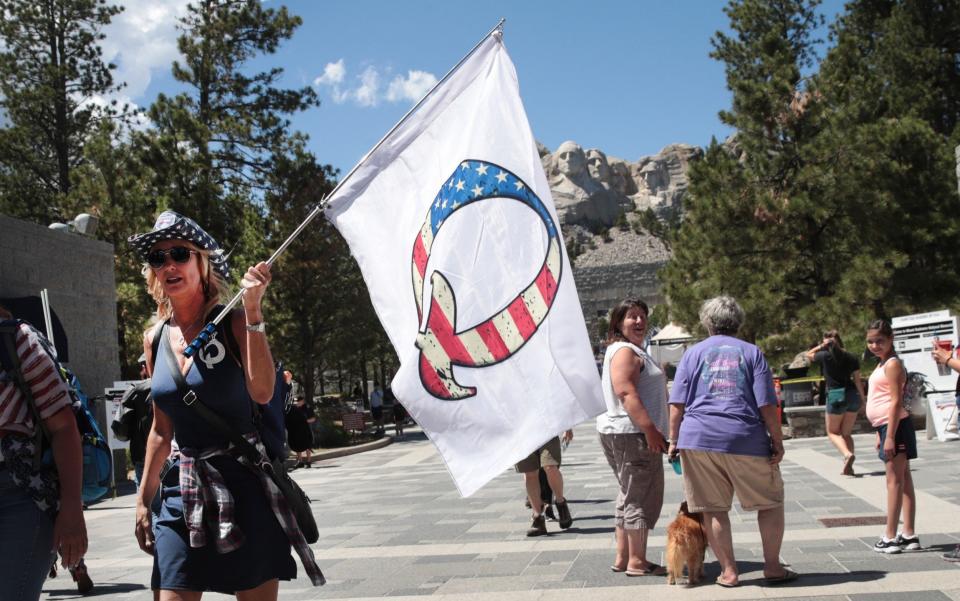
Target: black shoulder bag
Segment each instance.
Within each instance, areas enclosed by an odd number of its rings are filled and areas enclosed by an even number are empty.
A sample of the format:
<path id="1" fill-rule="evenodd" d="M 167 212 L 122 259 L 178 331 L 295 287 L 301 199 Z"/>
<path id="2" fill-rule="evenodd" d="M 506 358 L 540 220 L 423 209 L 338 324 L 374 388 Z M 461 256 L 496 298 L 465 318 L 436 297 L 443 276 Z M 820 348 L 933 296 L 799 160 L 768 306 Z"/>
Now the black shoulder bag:
<path id="1" fill-rule="evenodd" d="M 204 404 L 186 382 L 170 346 L 165 323 L 157 334 L 161 337 L 159 350 L 167 364 L 184 404 L 192 409 L 219 433 L 227 437 L 251 464 L 264 471 L 278 487 L 295 517 L 298 526 L 308 544 L 316 543 L 319 538 L 318 528 L 310 507 L 310 500 L 296 482 L 289 476 L 281 459 L 276 459 L 272 463 L 253 445 L 237 432 L 220 416 Z"/>

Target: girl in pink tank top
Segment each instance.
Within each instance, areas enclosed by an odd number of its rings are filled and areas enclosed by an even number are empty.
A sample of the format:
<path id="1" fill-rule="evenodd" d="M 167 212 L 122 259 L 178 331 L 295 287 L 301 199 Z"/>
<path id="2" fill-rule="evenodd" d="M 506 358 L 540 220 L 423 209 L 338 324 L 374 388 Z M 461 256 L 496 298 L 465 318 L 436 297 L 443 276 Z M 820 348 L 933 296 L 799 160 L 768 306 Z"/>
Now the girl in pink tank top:
<path id="1" fill-rule="evenodd" d="M 887 495 L 886 531 L 874 547 L 875 551 L 890 554 L 920 549 L 919 539 L 914 530 L 916 507 L 915 491 L 908 460 L 916 457 L 916 437 L 909 413 L 903 408 L 902 399 L 906 375 L 902 362 L 893 350 L 893 332 L 889 322 L 878 320 L 871 323 L 867 329 L 866 340 L 868 350 L 879 359 L 879 364 L 869 378 L 866 412 L 867 417 L 877 431 L 877 448 L 881 459 L 885 464 Z M 902 511 L 904 523 L 902 532 L 896 532 Z"/>

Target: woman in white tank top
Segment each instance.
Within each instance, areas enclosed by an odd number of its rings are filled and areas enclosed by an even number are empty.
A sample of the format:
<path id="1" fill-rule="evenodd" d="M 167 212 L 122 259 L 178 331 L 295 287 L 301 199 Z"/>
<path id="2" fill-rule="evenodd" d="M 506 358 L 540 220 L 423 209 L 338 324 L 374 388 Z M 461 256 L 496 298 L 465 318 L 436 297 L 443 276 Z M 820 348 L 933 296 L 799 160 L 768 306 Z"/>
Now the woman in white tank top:
<path id="1" fill-rule="evenodd" d="M 607 411 L 597 417 L 597 427 L 604 453 L 618 481 L 619 489 L 615 514 L 617 553 L 611 568 L 614 572 L 624 572 L 628 576 L 665 575 L 665 568 L 646 560 L 646 547 L 649 530 L 655 526 L 662 507 L 664 486 L 662 453 L 667 449 L 663 433 L 667 429 L 666 378 L 660 367 L 642 348 L 646 332 L 649 311 L 647 305 L 640 299 L 627 299 L 612 309 L 602 374 L 602 385 Z"/>

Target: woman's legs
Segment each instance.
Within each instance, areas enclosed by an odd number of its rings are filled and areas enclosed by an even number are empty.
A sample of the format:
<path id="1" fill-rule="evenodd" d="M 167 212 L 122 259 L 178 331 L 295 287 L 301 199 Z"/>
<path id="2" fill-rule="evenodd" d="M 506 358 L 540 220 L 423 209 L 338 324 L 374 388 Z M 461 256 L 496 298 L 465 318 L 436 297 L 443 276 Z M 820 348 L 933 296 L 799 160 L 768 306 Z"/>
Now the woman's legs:
<path id="1" fill-rule="evenodd" d="M 32 499 L 14 483 L 6 469 L 0 469 L 0 539 L 6 552 L 0 554 L 0 584 L 3 588 L 3 598 L 13 601 L 34 601 L 40 597 L 43 584 L 57 555 L 52 551 L 53 523 L 45 513 L 41 512 Z M 8 552 L 15 548 L 16 553 Z"/>
<path id="2" fill-rule="evenodd" d="M 827 434 L 831 442 L 837 449 L 845 460 L 852 452 L 852 439 L 850 438 L 849 431 L 844 435 L 843 426 L 849 413 L 837 414 L 826 412 L 825 419 Z M 852 429 L 852 420 L 851 422 L 851 431 Z"/>
<path id="3" fill-rule="evenodd" d="M 647 544 L 649 529 L 645 528 L 639 528 L 637 529 L 628 529 L 624 530 L 626 535 L 628 551 L 628 559 L 626 569 L 630 571 L 645 571 L 650 570 L 651 564 L 646 557 Z"/>
<path id="4" fill-rule="evenodd" d="M 238 601 L 276 601 L 278 597 L 279 583 L 279 579 L 273 579 L 262 584 L 256 588 L 243 591 L 238 591 L 236 595 Z"/>
<path id="5" fill-rule="evenodd" d="M 203 592 L 195 591 L 171 590 L 164 589 L 159 591 L 159 601 L 200 601 Z"/>
<path id="6" fill-rule="evenodd" d="M 904 525 L 903 530 L 904 535 L 912 538 L 915 534 L 916 500 L 914 487 L 908 458 L 905 462 L 903 477 L 904 482 L 902 500 L 902 513 Z"/>
<path id="7" fill-rule="evenodd" d="M 623 571 L 627 569 L 630 558 L 629 547 L 626 532 L 622 526 L 615 527 L 616 545 L 616 553 L 615 560 L 612 567 L 619 571 Z"/>
<path id="8" fill-rule="evenodd" d="M 852 437 L 852 433 L 858 414 L 857 412 L 848 411 L 843 414 L 843 419 L 840 431 L 840 433 L 851 455 L 855 453 L 854 441 Z"/>
<path id="9" fill-rule="evenodd" d="M 731 529 L 728 512 L 703 512 L 704 526 L 710 548 L 721 566 L 721 572 L 720 579 L 726 584 L 738 584 L 738 573 L 733 550 Z"/>
<path id="10" fill-rule="evenodd" d="M 785 526 L 784 509 L 782 505 L 778 507 L 758 511 L 758 524 L 761 537 L 764 559 L 764 576 L 768 578 L 778 578 L 785 573 L 780 561 L 780 555 Z"/>
<path id="11" fill-rule="evenodd" d="M 887 505 L 885 537 L 892 540 L 896 535 L 905 494 L 905 471 L 908 461 L 905 454 L 898 454 L 885 463 L 887 494 Z M 914 510 L 915 502 L 913 494 L 911 477 L 911 514 Z M 911 515 L 911 530 L 913 518 Z"/>

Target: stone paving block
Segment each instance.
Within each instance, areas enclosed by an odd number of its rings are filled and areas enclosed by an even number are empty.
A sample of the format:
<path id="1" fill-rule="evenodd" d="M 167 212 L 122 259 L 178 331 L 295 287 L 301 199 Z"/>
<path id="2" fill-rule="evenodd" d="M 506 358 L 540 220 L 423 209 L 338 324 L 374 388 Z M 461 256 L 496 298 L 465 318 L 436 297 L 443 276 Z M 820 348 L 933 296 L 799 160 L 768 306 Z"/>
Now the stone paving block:
<path id="1" fill-rule="evenodd" d="M 530 565 L 546 565 L 557 562 L 571 562 L 576 559 L 580 552 L 579 550 L 564 550 L 562 551 L 548 551 L 540 552 L 530 563 Z"/>
<path id="2" fill-rule="evenodd" d="M 456 562 L 469 562 L 475 560 L 478 556 L 475 554 L 455 554 L 451 555 L 429 555 L 418 557 L 412 563 L 419 564 L 447 563 Z"/>
<path id="3" fill-rule="evenodd" d="M 880 593 L 852 594 L 848 596 L 851 601 L 948 601 L 951 599 L 940 591 L 930 590 L 932 591 L 914 591 L 903 593 Z"/>

